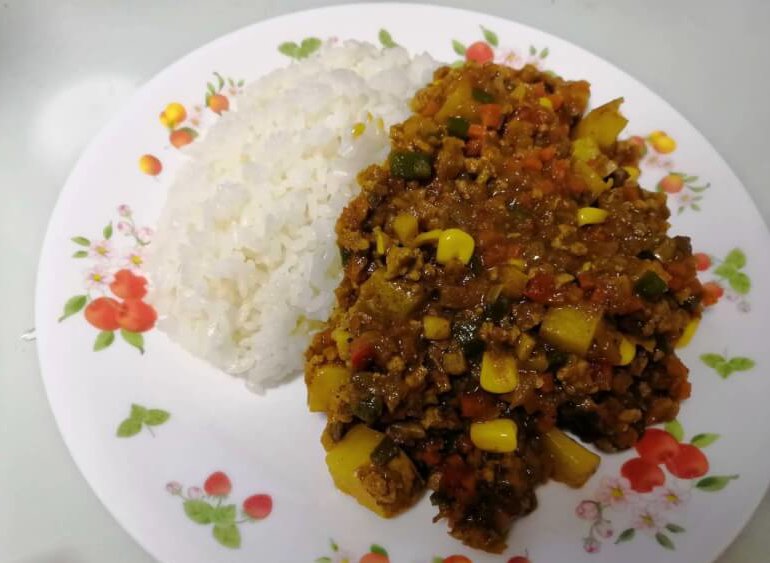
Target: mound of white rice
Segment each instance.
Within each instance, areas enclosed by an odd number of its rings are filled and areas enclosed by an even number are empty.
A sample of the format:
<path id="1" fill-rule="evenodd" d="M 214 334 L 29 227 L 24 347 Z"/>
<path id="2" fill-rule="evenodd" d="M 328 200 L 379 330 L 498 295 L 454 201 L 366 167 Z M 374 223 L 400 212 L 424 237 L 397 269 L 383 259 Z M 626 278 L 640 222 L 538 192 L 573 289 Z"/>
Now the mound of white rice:
<path id="1" fill-rule="evenodd" d="M 403 48 L 379 49 L 369 44 L 347 42 L 340 46 L 324 46 L 317 55 L 274 72 L 249 85 L 237 100 L 237 110 L 224 113 L 218 123 L 186 150 L 190 158 L 171 185 L 147 261 L 154 288 L 151 298 L 161 315 L 160 328 L 186 349 L 227 372 L 244 377 L 256 392 L 301 372 L 310 333 L 330 314 L 341 272 L 334 232 L 335 221 L 347 201 L 357 192 L 356 175 L 365 166 L 385 159 L 388 148 L 388 126 L 408 116 L 408 102 L 418 88 L 429 82 L 437 63 L 426 55 L 411 58 Z M 366 124 L 363 134 L 354 136 L 353 125 Z"/>

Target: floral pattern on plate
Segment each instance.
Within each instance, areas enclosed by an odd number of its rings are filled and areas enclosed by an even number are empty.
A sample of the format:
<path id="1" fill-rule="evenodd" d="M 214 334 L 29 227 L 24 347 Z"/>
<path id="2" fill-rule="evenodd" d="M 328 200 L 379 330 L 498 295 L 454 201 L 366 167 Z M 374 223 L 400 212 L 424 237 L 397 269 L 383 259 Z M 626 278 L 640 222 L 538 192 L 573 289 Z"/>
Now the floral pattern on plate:
<path id="1" fill-rule="evenodd" d="M 141 273 L 144 260 L 144 249 L 150 242 L 153 232 L 149 227 L 137 228 L 131 207 L 124 204 L 117 208 L 118 216 L 117 231 L 128 243 L 115 242 L 113 222 L 108 223 L 98 237 L 92 238 L 77 235 L 70 240 L 81 249 L 75 251 L 72 258 L 90 263 L 84 277 L 84 293 L 77 294 L 66 301 L 59 322 L 82 312 L 86 321 L 99 331 L 94 339 L 93 350 L 100 351 L 110 347 L 116 339 L 116 332 L 129 345 L 144 353 L 144 334 L 154 328 L 157 317 L 155 309 L 143 299 L 147 293 L 147 280 Z"/>
<path id="2" fill-rule="evenodd" d="M 216 471 L 207 477 L 202 488 L 197 486 L 189 487 L 185 493 L 181 484 L 175 481 L 169 482 L 166 486 L 167 493 L 182 499 L 184 512 L 190 520 L 200 525 L 212 525 L 212 534 L 215 540 L 225 547 L 235 549 L 241 546 L 240 525 L 255 522 L 267 518 L 272 511 L 273 505 L 272 496 L 265 494 L 252 494 L 242 502 L 240 520 L 238 517 L 236 504 L 227 504 L 227 500 L 232 490 L 232 482 L 223 471 Z"/>
<path id="3" fill-rule="evenodd" d="M 665 429 L 649 428 L 635 447 L 637 456 L 625 462 L 621 468 L 619 476 L 605 476 L 593 497 L 580 502 L 575 509 L 576 517 L 590 522 L 588 533 L 583 539 L 583 548 L 588 554 L 601 551 L 603 541 L 615 539 L 615 544 L 632 541 L 640 533 L 651 537 L 662 547 L 673 551 L 676 547 L 672 535 L 686 532 L 685 528 L 677 521 L 684 517 L 683 511 L 694 491 L 713 492 L 723 490 L 732 480 L 739 479 L 738 475 L 706 475 L 711 467 L 703 449 L 717 442 L 721 436 L 713 433 L 696 434 L 688 443 L 684 442 L 684 429 L 677 420 L 665 425 Z M 617 521 L 619 513 L 624 513 L 625 526 L 619 534 L 612 518 Z"/>

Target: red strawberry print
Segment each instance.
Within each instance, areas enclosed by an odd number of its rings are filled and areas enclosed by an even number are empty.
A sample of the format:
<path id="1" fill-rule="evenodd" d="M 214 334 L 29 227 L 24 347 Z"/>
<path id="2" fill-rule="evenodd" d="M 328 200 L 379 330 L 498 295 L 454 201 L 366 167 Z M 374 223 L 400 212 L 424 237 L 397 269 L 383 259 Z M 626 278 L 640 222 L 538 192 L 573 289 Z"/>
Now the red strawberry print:
<path id="1" fill-rule="evenodd" d="M 640 458 L 634 458 L 624 463 L 621 469 L 621 475 L 629 481 L 632 490 L 641 493 L 651 492 L 655 487 L 665 484 L 665 475 L 659 467 Z"/>
<path id="2" fill-rule="evenodd" d="M 677 455 L 666 462 L 666 467 L 670 473 L 679 478 L 686 479 L 692 479 L 700 477 L 706 474 L 709 469 L 709 462 L 705 455 L 699 448 L 690 444 L 681 444 Z"/>
<path id="3" fill-rule="evenodd" d="M 667 432 L 656 428 L 649 428 L 645 432 L 642 438 L 635 446 L 636 450 L 641 458 L 650 463 L 657 465 L 665 463 L 676 455 L 679 450 L 679 444 L 675 438 Z"/>
<path id="4" fill-rule="evenodd" d="M 118 297 L 124 299 L 141 299 L 146 295 L 147 291 L 146 286 L 148 281 L 142 276 L 138 276 L 126 269 L 117 271 L 114 277 L 114 281 L 110 285 L 110 290 Z"/>
<path id="5" fill-rule="evenodd" d="M 254 520 L 264 519 L 272 512 L 272 499 L 269 495 L 263 494 L 255 494 L 244 500 L 242 508 L 244 513 Z"/>
<path id="6" fill-rule="evenodd" d="M 227 475 L 221 471 L 217 471 L 209 476 L 204 483 L 204 489 L 207 495 L 212 496 L 226 496 L 231 492 L 232 486 L 231 482 Z"/>

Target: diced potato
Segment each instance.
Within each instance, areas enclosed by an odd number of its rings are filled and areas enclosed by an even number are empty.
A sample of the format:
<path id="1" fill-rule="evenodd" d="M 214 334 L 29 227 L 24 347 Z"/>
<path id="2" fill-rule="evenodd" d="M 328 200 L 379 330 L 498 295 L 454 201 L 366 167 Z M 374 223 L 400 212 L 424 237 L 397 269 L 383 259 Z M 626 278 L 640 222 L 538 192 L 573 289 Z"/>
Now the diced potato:
<path id="1" fill-rule="evenodd" d="M 586 482 L 596 471 L 600 462 L 600 457 L 577 442 L 558 429 L 554 428 L 543 435 L 544 444 L 554 460 L 554 470 L 553 479 L 576 488 L 583 486 Z"/>
<path id="2" fill-rule="evenodd" d="M 451 333 L 451 324 L 449 320 L 442 317 L 430 315 L 423 316 L 423 332 L 426 339 L 433 340 L 442 340 L 448 338 Z"/>
<path id="3" fill-rule="evenodd" d="M 620 339 L 619 350 L 620 359 L 617 365 L 625 366 L 632 362 L 636 355 L 636 344 L 624 336 Z"/>
<path id="4" fill-rule="evenodd" d="M 598 312 L 585 308 L 580 308 L 574 307 L 556 307 L 547 311 L 541 324 L 539 334 L 546 342 L 563 351 L 585 356 L 594 338 L 601 316 Z"/>
<path id="5" fill-rule="evenodd" d="M 344 360 L 348 359 L 350 352 L 350 348 L 351 334 L 346 330 L 338 328 L 331 331 L 331 337 L 334 341 L 336 345 L 339 357 Z"/>
<path id="6" fill-rule="evenodd" d="M 618 136 L 628 123 L 627 119 L 621 115 L 619 108 L 623 101 L 623 98 L 617 98 L 589 112 L 580 122 L 575 131 L 575 138 L 590 138 L 594 139 L 600 148 L 604 150 L 610 149 L 616 141 Z"/>
<path id="7" fill-rule="evenodd" d="M 517 340 L 515 348 L 516 356 L 520 361 L 526 361 L 531 355 L 536 343 L 535 339 L 530 335 L 526 333 L 522 333 Z"/>
<path id="8" fill-rule="evenodd" d="M 393 486 L 399 486 L 394 496 L 390 496 L 386 499 L 377 497 L 375 484 L 377 471 L 370 458 L 371 454 L 383 439 L 385 435 L 364 425 L 357 425 L 348 431 L 344 438 L 327 452 L 326 463 L 335 484 L 339 490 L 354 497 L 359 503 L 382 517 L 388 518 L 411 506 L 417 498 L 422 487 L 422 483 L 410 459 L 400 450 L 398 455 L 387 463 L 387 469 L 393 477 Z M 391 491 L 383 490 L 382 495 L 388 495 Z"/>
<path id="9" fill-rule="evenodd" d="M 461 80 L 456 83 L 454 87 L 449 93 L 443 105 L 434 117 L 437 122 L 442 122 L 451 117 L 462 117 L 469 120 L 475 117 L 478 105 L 472 95 L 472 85 L 466 80 Z"/>
<path id="10" fill-rule="evenodd" d="M 572 157 L 576 160 L 587 162 L 596 158 L 601 154 L 597 144 L 592 137 L 588 137 L 586 138 L 579 138 L 572 141 Z"/>
<path id="11" fill-rule="evenodd" d="M 526 287 L 528 280 L 528 276 L 518 267 L 512 265 L 510 266 L 501 266 L 499 270 L 499 279 L 502 286 L 501 294 L 508 298 L 515 299 L 520 298 Z"/>
<path id="12" fill-rule="evenodd" d="M 585 181 L 590 191 L 596 196 L 610 188 L 609 184 L 603 180 L 601 176 L 590 166 L 586 163 L 582 161 L 574 161 L 573 166 L 575 173 Z"/>
<path id="13" fill-rule="evenodd" d="M 383 269 L 378 269 L 360 286 L 359 298 L 354 307 L 355 310 L 361 310 L 374 317 L 384 322 L 391 322 L 395 320 L 403 320 L 407 318 L 417 309 L 421 306 L 425 299 L 425 289 L 418 284 L 403 280 L 387 280 Z"/>
<path id="14" fill-rule="evenodd" d="M 480 379 L 480 384 L 483 389 L 489 392 L 498 394 L 511 392 L 518 386 L 519 380 L 519 374 L 517 362 L 515 357 L 511 355 L 491 350 L 488 350 L 483 353 L 481 368 Z"/>
<path id="15" fill-rule="evenodd" d="M 318 368 L 308 386 L 308 404 L 310 412 L 326 412 L 329 410 L 330 402 L 333 396 L 343 385 L 349 381 L 350 375 L 349 371 L 346 367 L 330 364 Z"/>
<path id="16" fill-rule="evenodd" d="M 408 213 L 400 213 L 393 219 L 393 229 L 400 241 L 405 244 L 411 241 L 418 234 L 418 221 L 416 217 Z"/>

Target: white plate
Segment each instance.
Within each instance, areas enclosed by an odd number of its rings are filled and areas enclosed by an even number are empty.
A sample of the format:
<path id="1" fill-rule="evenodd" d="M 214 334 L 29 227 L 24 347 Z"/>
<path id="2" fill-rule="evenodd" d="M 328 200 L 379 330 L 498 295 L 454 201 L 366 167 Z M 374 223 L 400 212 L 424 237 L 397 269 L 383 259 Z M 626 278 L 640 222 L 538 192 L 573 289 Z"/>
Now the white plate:
<path id="1" fill-rule="evenodd" d="M 512 22 L 466 11 L 414 5 L 380 4 L 324 8 L 262 22 L 228 35 L 188 55 L 148 83 L 85 152 L 64 187 L 51 220 L 41 258 L 37 291 L 37 321 L 40 362 L 48 395 L 64 439 L 88 482 L 117 519 L 159 561 L 329 561 L 386 561 L 384 555 L 369 554 L 372 544 L 384 546 L 393 562 L 424 563 L 461 553 L 476 562 L 507 560 L 526 553 L 532 562 L 587 561 L 712 561 L 732 541 L 759 502 L 770 479 L 770 410 L 766 405 L 770 381 L 764 374 L 770 301 L 757 282 L 770 276 L 769 236 L 763 221 L 739 181 L 701 134 L 664 101 L 612 65 L 558 38 Z M 694 397 L 685 403 L 675 433 L 702 446 L 710 466 L 708 478 L 676 479 L 666 472 L 666 486 L 616 503 L 609 487 L 628 485 L 618 478 L 619 468 L 634 452 L 604 458 L 600 472 L 580 491 L 553 483 L 539 490 L 540 508 L 515 526 L 504 558 L 469 550 L 447 535 L 444 523 L 430 524 L 434 511 L 426 499 L 402 517 L 383 521 L 334 489 L 325 468 L 319 438 L 323 420 L 306 412 L 304 384 L 299 380 L 259 397 L 247 391 L 243 384 L 194 359 L 155 330 L 124 340 L 118 332 L 110 347 L 93 352 L 98 331 L 86 321 L 82 310 L 57 323 L 65 302 L 73 311 L 83 304 L 73 297 L 101 293 L 84 287 L 84 270 L 113 274 L 150 234 L 137 228 L 153 225 L 181 157 L 157 117 L 170 101 L 182 103 L 188 114 L 185 125 L 202 131 L 218 116 L 203 105 L 208 81 L 219 91 L 215 69 L 226 80 L 221 92 L 236 106 L 239 80 L 250 81 L 291 60 L 277 49 L 280 43 L 308 38 L 355 38 L 376 42 L 383 28 L 400 44 L 451 63 L 461 57 L 454 50 L 485 39 L 493 44 L 496 60 L 518 65 L 529 60 L 570 78 L 589 78 L 595 103 L 623 95 L 631 133 L 647 146 L 642 179 L 650 189 L 659 184 L 671 193 L 673 232 L 690 234 L 703 262 L 702 276 L 725 289 L 720 301 L 706 312 L 699 333 L 682 355 L 690 368 Z M 191 502 L 214 471 L 224 471 L 233 487 L 227 499 L 210 496 Z M 268 517 L 255 520 L 241 516 L 241 502 L 254 494 L 270 495 L 274 506 Z M 155 155 L 164 168 L 156 177 L 141 172 L 136 161 L 143 154 Z M 112 259 L 93 255 L 85 241 L 94 244 L 109 237 Z M 156 410 L 131 414 L 132 403 Z M 111 336 L 103 334 L 98 342 L 106 346 Z"/>

